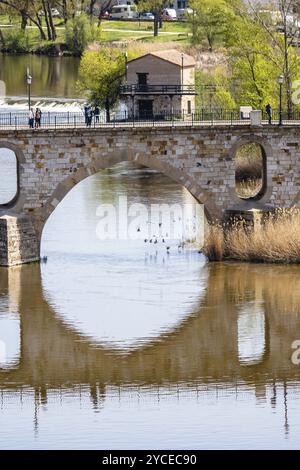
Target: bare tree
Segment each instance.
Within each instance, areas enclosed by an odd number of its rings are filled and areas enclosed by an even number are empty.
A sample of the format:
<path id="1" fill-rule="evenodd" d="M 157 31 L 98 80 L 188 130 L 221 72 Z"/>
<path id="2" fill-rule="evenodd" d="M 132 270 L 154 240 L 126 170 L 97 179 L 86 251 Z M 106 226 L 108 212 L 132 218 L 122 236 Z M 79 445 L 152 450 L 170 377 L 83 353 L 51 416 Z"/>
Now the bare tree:
<path id="1" fill-rule="evenodd" d="M 9 10 L 13 10 L 17 12 L 21 17 L 21 27 L 24 32 L 27 25 L 28 19 L 39 29 L 40 35 L 42 40 L 46 39 L 46 37 L 41 24 L 39 20 L 37 10 L 35 5 L 38 3 L 33 0 L 0 0 L 0 4 L 7 6 Z"/>

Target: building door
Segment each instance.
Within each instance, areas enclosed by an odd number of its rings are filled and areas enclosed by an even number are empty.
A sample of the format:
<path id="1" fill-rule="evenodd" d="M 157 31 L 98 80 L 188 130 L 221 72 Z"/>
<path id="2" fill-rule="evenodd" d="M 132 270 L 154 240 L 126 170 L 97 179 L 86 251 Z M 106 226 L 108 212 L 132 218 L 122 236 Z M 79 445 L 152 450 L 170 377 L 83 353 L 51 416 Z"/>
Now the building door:
<path id="1" fill-rule="evenodd" d="M 139 100 L 139 118 L 144 119 L 149 119 L 153 117 L 153 100 Z"/>

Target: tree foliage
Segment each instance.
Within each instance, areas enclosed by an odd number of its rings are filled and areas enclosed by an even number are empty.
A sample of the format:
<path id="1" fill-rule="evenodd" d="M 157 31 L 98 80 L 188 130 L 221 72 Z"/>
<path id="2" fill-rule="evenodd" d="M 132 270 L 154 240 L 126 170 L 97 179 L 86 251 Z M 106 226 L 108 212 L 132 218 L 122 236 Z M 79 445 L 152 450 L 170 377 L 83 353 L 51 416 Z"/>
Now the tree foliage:
<path id="1" fill-rule="evenodd" d="M 158 36 L 159 26 L 159 24 L 163 10 L 169 5 L 169 1 L 167 0 L 140 0 L 138 3 L 138 10 L 141 12 L 150 12 L 153 14 L 154 18 L 154 27 L 153 29 L 154 33 L 153 33 L 155 37 Z"/>
<path id="2" fill-rule="evenodd" d="M 90 41 L 96 39 L 99 32 L 96 27 L 94 23 L 90 23 L 86 15 L 82 14 L 77 16 L 68 22 L 66 26 L 65 36 L 66 44 L 68 50 L 77 55 L 81 55 L 86 48 Z"/>
<path id="3" fill-rule="evenodd" d="M 81 58 L 80 69 L 80 81 L 77 85 L 81 91 L 85 92 L 89 100 L 92 104 L 97 105 L 102 109 L 106 109 L 107 120 L 110 121 L 110 112 L 112 108 L 117 102 L 119 98 L 120 88 L 125 76 L 125 62 L 124 53 L 115 48 L 101 48 L 101 51 L 86 51 Z M 128 56 L 129 59 L 134 58 L 133 54 L 129 51 Z"/>
<path id="4" fill-rule="evenodd" d="M 212 50 L 215 44 L 219 40 L 223 40 L 229 30 L 234 14 L 234 9 L 228 0 L 191 0 L 190 3 L 193 13 L 190 17 L 190 21 L 192 26 L 192 39 L 195 44 L 200 43 L 205 39 L 207 42 L 210 50 Z"/>

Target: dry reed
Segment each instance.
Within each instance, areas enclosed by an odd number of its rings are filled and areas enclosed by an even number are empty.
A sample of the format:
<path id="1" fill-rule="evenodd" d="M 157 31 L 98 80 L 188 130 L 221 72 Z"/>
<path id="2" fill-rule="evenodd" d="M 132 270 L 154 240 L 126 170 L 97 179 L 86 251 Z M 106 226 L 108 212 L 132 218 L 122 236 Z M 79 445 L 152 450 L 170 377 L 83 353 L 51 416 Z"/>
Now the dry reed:
<path id="1" fill-rule="evenodd" d="M 300 208 L 295 207 L 291 209 L 279 209 L 273 213 L 266 216 L 263 222 L 250 227 L 240 221 L 235 222 L 224 230 L 223 226 L 214 224 L 210 226 L 209 232 L 205 240 L 203 251 L 210 261 L 218 261 L 228 259 L 252 262 L 289 263 L 300 263 Z"/>

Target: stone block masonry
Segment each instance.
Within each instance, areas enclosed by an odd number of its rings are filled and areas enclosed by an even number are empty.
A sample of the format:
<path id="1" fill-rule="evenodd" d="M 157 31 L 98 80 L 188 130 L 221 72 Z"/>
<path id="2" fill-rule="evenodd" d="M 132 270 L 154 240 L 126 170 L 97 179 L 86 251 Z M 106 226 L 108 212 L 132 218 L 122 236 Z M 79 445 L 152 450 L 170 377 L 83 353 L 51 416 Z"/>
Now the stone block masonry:
<path id="1" fill-rule="evenodd" d="M 30 217 L 24 216 L 8 216 L 10 215 L 0 217 L 0 266 L 13 266 L 40 260 L 39 245 L 33 225 Z"/>

